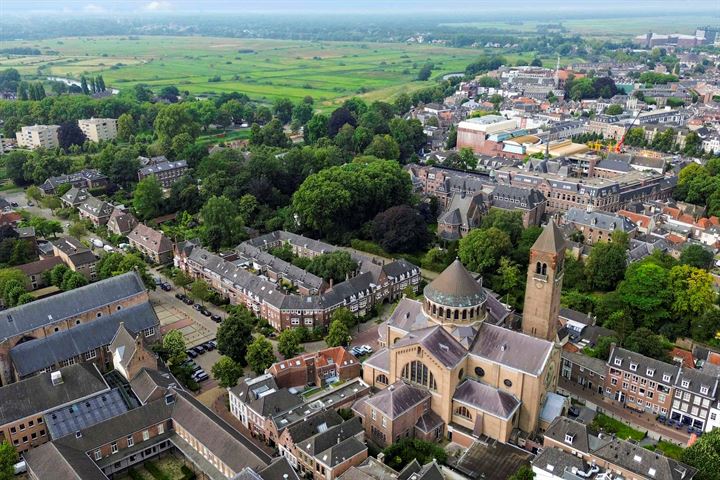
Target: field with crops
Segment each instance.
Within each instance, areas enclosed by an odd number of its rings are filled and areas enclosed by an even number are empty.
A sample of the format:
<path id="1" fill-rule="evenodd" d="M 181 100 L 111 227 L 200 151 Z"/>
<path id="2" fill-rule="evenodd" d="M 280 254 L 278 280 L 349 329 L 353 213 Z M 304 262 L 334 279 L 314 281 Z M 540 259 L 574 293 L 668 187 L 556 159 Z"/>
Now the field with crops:
<path id="1" fill-rule="evenodd" d="M 296 101 L 307 95 L 313 96 L 317 104 L 328 106 L 336 104 L 351 96 L 360 95 L 370 100 L 391 98 L 398 94 L 427 86 L 429 82 L 415 82 L 418 70 L 428 63 L 434 63 L 433 78 L 462 70 L 484 52 L 474 49 L 449 48 L 441 46 L 388 43 L 321 42 L 198 37 L 147 37 L 91 37 L 5 42 L 2 48 L 29 47 L 38 49 L 44 54 L 39 56 L 0 56 L 0 68 L 14 67 L 25 75 L 69 77 L 77 80 L 82 75 L 102 74 L 107 86 L 122 89 L 141 82 L 159 90 L 163 86 L 173 85 L 197 95 L 238 91 L 260 101 L 271 101 L 279 97 L 287 97 Z M 528 53 L 525 58 L 532 59 L 533 53 Z M 545 59 L 553 65 L 555 60 Z"/>

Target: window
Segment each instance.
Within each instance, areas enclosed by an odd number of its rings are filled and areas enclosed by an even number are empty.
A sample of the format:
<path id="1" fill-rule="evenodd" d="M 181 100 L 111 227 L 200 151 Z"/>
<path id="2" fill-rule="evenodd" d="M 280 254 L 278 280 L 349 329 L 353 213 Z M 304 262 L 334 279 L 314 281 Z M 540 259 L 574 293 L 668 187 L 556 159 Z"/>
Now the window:
<path id="1" fill-rule="evenodd" d="M 372 420 L 376 420 L 376 411 L 373 409 L 371 412 L 371 414 Z"/>
<path id="2" fill-rule="evenodd" d="M 649 367 L 646 371 L 646 375 L 649 377 L 653 377 L 655 372 L 655 370 L 650 368 Z"/>
<path id="3" fill-rule="evenodd" d="M 630 370 L 633 371 L 637 371 L 638 365 L 634 363 L 630 363 Z"/>
<path id="4" fill-rule="evenodd" d="M 670 382 L 671 378 L 671 375 L 669 374 L 663 374 L 663 382 Z"/>
<path id="5" fill-rule="evenodd" d="M 114 454 L 118 452 L 118 447 L 116 442 L 113 442 L 111 445 L 111 453 Z"/>
<path id="6" fill-rule="evenodd" d="M 464 370 L 465 369 L 461 368 L 458 373 L 458 379 L 461 380 L 464 376 Z"/>
<path id="7" fill-rule="evenodd" d="M 706 395 L 708 394 L 709 388 L 706 386 L 701 386 L 700 391 L 701 394 Z"/>
<path id="8" fill-rule="evenodd" d="M 96 352 L 94 349 L 84 354 L 84 359 L 87 361 L 96 358 Z"/>
<path id="9" fill-rule="evenodd" d="M 95 450 L 94 455 L 95 460 L 98 461 L 102 459 L 102 455 L 101 450 L 97 449 L 99 450 Z"/>
<path id="10" fill-rule="evenodd" d="M 476 376 L 481 377 L 483 377 L 485 374 L 484 369 L 480 367 L 475 367 L 474 371 Z"/>
<path id="11" fill-rule="evenodd" d="M 134 444 L 134 440 L 132 436 L 133 435 L 129 435 L 128 437 L 127 435 L 127 444 L 128 448 L 133 446 Z"/>
<path id="12" fill-rule="evenodd" d="M 155 334 L 155 330 L 154 327 L 151 327 L 144 330 L 145 337 L 149 337 L 154 335 Z"/>
<path id="13" fill-rule="evenodd" d="M 387 419 L 384 415 L 382 418 L 382 426 L 385 427 L 387 426 Z"/>
<path id="14" fill-rule="evenodd" d="M 100 318 L 102 316 L 102 312 L 97 312 L 96 315 L 97 318 Z"/>
<path id="15" fill-rule="evenodd" d="M 511 380 L 509 379 L 505 379 L 503 382 L 505 386 L 509 388 L 513 385 Z"/>
<path id="16" fill-rule="evenodd" d="M 404 366 L 402 370 L 401 377 L 414 383 L 427 387 L 432 390 L 437 390 L 437 384 L 433 375 L 425 364 L 419 361 L 412 361 Z"/>
<path id="17" fill-rule="evenodd" d="M 383 374 L 379 374 L 376 378 L 376 382 L 379 383 L 387 385 L 389 382 L 387 377 Z"/>
<path id="18" fill-rule="evenodd" d="M 690 384 L 690 381 L 685 379 L 683 379 L 681 383 L 683 388 L 688 388 Z"/>
<path id="19" fill-rule="evenodd" d="M 462 417 L 469 419 L 472 419 L 471 413 L 467 407 L 460 405 L 455 410 L 455 414 Z"/>
<path id="20" fill-rule="evenodd" d="M 159 424 L 157 428 L 158 432 L 158 435 L 160 435 L 164 433 L 164 426 L 163 424 Z"/>
<path id="21" fill-rule="evenodd" d="M 613 378 L 611 380 L 611 385 L 616 386 L 618 382 L 617 379 Z"/>
<path id="22" fill-rule="evenodd" d="M 618 358 L 615 358 L 614 363 L 615 365 L 620 366 L 622 365 L 622 359 Z"/>

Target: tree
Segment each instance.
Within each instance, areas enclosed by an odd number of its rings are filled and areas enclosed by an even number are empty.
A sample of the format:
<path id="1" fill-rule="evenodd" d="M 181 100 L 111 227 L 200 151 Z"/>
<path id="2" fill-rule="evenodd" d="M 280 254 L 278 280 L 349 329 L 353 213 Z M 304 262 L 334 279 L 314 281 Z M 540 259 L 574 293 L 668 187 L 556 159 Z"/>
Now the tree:
<path id="1" fill-rule="evenodd" d="M 604 112 L 608 115 L 621 115 L 624 111 L 623 107 L 621 105 L 617 104 L 611 104 Z"/>
<path id="2" fill-rule="evenodd" d="M 87 80 L 85 76 L 81 76 L 81 85 L 82 93 L 85 95 L 89 95 L 90 91 L 89 89 Z"/>
<path id="3" fill-rule="evenodd" d="M 243 368 L 231 358 L 227 356 L 221 356 L 219 360 L 213 365 L 211 370 L 213 377 L 217 380 L 221 388 L 231 388 L 237 385 L 238 380 L 243 374 Z"/>
<path id="4" fill-rule="evenodd" d="M 322 114 L 316 114 L 306 123 L 304 130 L 304 141 L 308 144 L 315 144 L 321 138 L 328 136 L 328 124 L 329 120 L 327 116 Z"/>
<path id="5" fill-rule="evenodd" d="M 461 168 L 468 170 L 475 170 L 477 167 L 477 160 L 472 149 L 468 147 L 462 147 L 459 152 L 459 160 L 462 166 Z"/>
<path id="6" fill-rule="evenodd" d="M 515 244 L 519 242 L 524 243 L 520 240 L 526 232 L 523 226 L 522 214 L 518 211 L 511 211 L 498 208 L 491 208 L 487 214 L 481 219 L 481 228 L 485 229 L 493 227 L 500 229 L 508 235 L 512 243 Z M 528 236 L 538 231 L 541 233 L 542 229 L 535 230 L 535 228 L 531 227 L 527 230 Z M 534 241 L 530 242 L 526 238 L 525 240 L 531 247 Z"/>
<path id="7" fill-rule="evenodd" d="M 289 99 L 285 98 L 280 98 L 275 100 L 273 107 L 274 115 L 279 119 L 282 124 L 288 124 L 292 118 L 293 108 L 293 104 Z"/>
<path id="8" fill-rule="evenodd" d="M 42 190 L 38 187 L 34 185 L 30 185 L 25 191 L 25 195 L 28 200 L 34 200 L 35 202 L 39 202 L 42 197 Z"/>
<path id="9" fill-rule="evenodd" d="M 62 291 L 69 291 L 89 284 L 87 280 L 81 273 L 69 270 L 64 274 L 62 283 L 60 287 Z"/>
<path id="10" fill-rule="evenodd" d="M 299 353 L 304 350 L 300 344 L 298 336 L 295 329 L 284 329 L 278 337 L 278 351 L 283 355 L 285 359 L 291 358 L 295 356 Z"/>
<path id="11" fill-rule="evenodd" d="M 514 474 L 510 476 L 507 480 L 532 480 L 535 478 L 535 474 L 533 470 L 530 466 L 526 465 L 522 465 Z"/>
<path id="12" fill-rule="evenodd" d="M 76 121 L 71 121 L 62 123 L 59 128 L 57 133 L 58 137 L 58 143 L 61 148 L 66 151 L 73 145 L 81 146 L 86 140 L 85 134 L 83 133 Z"/>
<path id="13" fill-rule="evenodd" d="M 502 295 L 507 295 L 510 304 L 517 306 L 522 306 L 521 294 L 523 293 L 521 287 L 523 283 L 523 274 L 518 266 L 505 256 L 500 259 L 500 264 L 496 275 L 492 277 L 492 283 L 493 289 Z"/>
<path id="14" fill-rule="evenodd" d="M 19 462 L 19 456 L 14 446 L 7 441 L 3 440 L 0 444 L 0 479 L 5 480 L 9 480 L 15 477 L 14 465 Z"/>
<path id="15" fill-rule="evenodd" d="M 306 268 L 307 271 L 324 279 L 336 282 L 340 282 L 346 279 L 346 277 L 357 270 L 358 266 L 357 262 L 353 260 L 349 253 L 345 251 L 340 250 L 322 254 L 312 258 Z"/>
<path id="16" fill-rule="evenodd" d="M 365 150 L 364 154 L 387 160 L 396 160 L 400 158 L 400 148 L 397 142 L 392 136 L 385 134 L 387 135 L 375 135 L 372 141 Z"/>
<path id="17" fill-rule="evenodd" d="M 65 264 L 58 264 L 50 270 L 49 275 L 49 283 L 59 288 L 62 284 L 63 279 L 65 274 L 69 269 Z"/>
<path id="18" fill-rule="evenodd" d="M 29 303 L 35 300 L 36 299 L 31 293 L 27 292 L 22 294 L 17 298 L 16 306 L 17 305 L 23 305 L 27 303 Z"/>
<path id="19" fill-rule="evenodd" d="M 198 123 L 193 117 L 188 107 L 183 103 L 179 104 L 173 104 L 163 107 L 156 117 L 153 125 L 156 133 L 161 141 L 169 141 L 176 136 L 182 133 L 188 133 L 193 139 L 198 136 L 200 128 Z M 211 102 L 198 102 L 201 104 L 206 104 L 211 105 Z"/>
<path id="20" fill-rule="evenodd" d="M 413 252 L 425 249 L 430 240 L 430 234 L 424 219 L 417 210 L 407 205 L 399 205 L 378 214 L 372 222 L 372 239 L 388 252 Z"/>
<path id="21" fill-rule="evenodd" d="M 193 282 L 190 287 L 190 296 L 197 301 L 199 301 L 204 304 L 205 301 L 207 301 L 210 295 L 211 291 L 208 285 L 205 281 L 198 279 Z"/>
<path id="22" fill-rule="evenodd" d="M 331 318 L 331 323 L 335 321 L 339 321 L 345 324 L 348 330 L 355 326 L 357 319 L 350 310 L 344 307 L 342 307 L 337 309 L 332 313 Z"/>
<path id="23" fill-rule="evenodd" d="M 297 124 L 302 126 L 309 122 L 313 115 L 313 108 L 312 104 L 301 102 L 293 106 L 292 114 L 292 118 L 293 122 Z"/>
<path id="24" fill-rule="evenodd" d="M 690 332 L 693 339 L 700 342 L 705 342 L 714 338 L 720 331 L 720 311 L 716 308 L 711 308 L 705 312 L 700 316 L 696 317 L 691 320 L 691 328 Z"/>
<path id="25" fill-rule="evenodd" d="M 273 147 L 288 148 L 292 142 L 285 134 L 282 123 L 277 119 L 273 119 L 264 126 L 260 127 L 254 123 L 251 129 L 250 144 L 255 145 L 263 145 Z"/>
<path id="26" fill-rule="evenodd" d="M 647 262 L 634 263 L 628 270 L 624 279 L 620 284 L 617 290 L 621 300 L 629 309 L 629 313 L 637 325 L 643 326 L 651 329 L 659 327 L 659 322 L 668 316 L 672 297 L 669 287 L 669 276 L 667 270 L 657 265 Z"/>
<path id="27" fill-rule="evenodd" d="M 696 268 L 708 270 L 713 266 L 714 260 L 714 256 L 712 252 L 701 245 L 695 244 L 690 244 L 683 248 L 680 257 L 680 263 L 684 265 L 688 265 Z"/>
<path id="28" fill-rule="evenodd" d="M 425 145 L 427 141 L 427 137 L 423 130 L 423 126 L 420 121 L 416 119 L 406 120 L 399 118 L 393 118 L 388 122 L 388 127 L 391 137 L 397 142 L 400 153 L 400 159 L 406 161 L 414 154 L 422 149 Z M 382 133 L 377 130 L 376 133 Z"/>
<path id="29" fill-rule="evenodd" d="M 219 197 L 213 196 L 209 199 L 200 211 L 200 216 L 206 229 L 215 229 L 219 237 L 220 246 L 229 246 L 233 244 L 241 237 L 243 224 L 242 219 L 238 216 L 237 204 L 224 195 Z"/>
<path id="30" fill-rule="evenodd" d="M 163 349 L 167 355 L 170 365 L 174 366 L 178 366 L 187 358 L 186 349 L 186 345 L 182 333 L 178 330 L 171 330 L 163 336 Z"/>
<path id="31" fill-rule="evenodd" d="M 441 446 L 434 442 L 426 441 L 418 439 L 404 438 L 402 440 L 396 441 L 388 446 L 383 451 L 388 466 L 398 471 L 402 470 L 410 461 L 417 460 L 422 466 L 434 460 L 440 463 L 445 463 L 447 458 L 447 454 Z"/>
<path id="32" fill-rule="evenodd" d="M 242 366 L 246 365 L 246 354 L 248 344 L 251 338 L 253 317 L 249 310 L 242 306 L 231 313 L 220 325 L 217 331 L 218 352 L 229 357 Z"/>
<path id="33" fill-rule="evenodd" d="M 460 259 L 469 270 L 486 275 L 494 272 L 498 265 L 501 257 L 508 255 L 512 248 L 512 243 L 510 237 L 504 232 L 496 227 L 491 227 L 487 229 L 476 229 L 472 230 L 463 238 L 460 241 L 458 252 Z"/>
<path id="34" fill-rule="evenodd" d="M 173 282 L 177 287 L 181 288 L 186 291 L 187 286 L 193 283 L 193 279 L 187 274 L 183 271 L 178 269 L 175 273 L 172 278 Z"/>
<path id="35" fill-rule="evenodd" d="M 156 286 L 153 278 L 148 271 L 148 267 L 145 261 L 137 254 L 126 254 L 118 252 L 112 252 L 102 256 L 98 262 L 97 267 L 98 275 L 100 279 L 105 279 L 132 271 L 137 271 L 143 281 L 146 288 L 154 290 Z"/>
<path id="36" fill-rule="evenodd" d="M 714 289 L 714 283 L 712 275 L 704 270 L 687 265 L 674 266 L 670 271 L 669 278 L 670 289 L 673 294 L 672 312 L 677 315 L 686 319 L 688 324 L 692 318 L 695 318 L 703 314 L 711 308 L 716 302 L 717 296 Z"/>
<path id="37" fill-rule="evenodd" d="M 705 433 L 691 446 L 683 450 L 681 458 L 684 463 L 694 467 L 698 470 L 694 478 L 697 480 L 716 480 L 720 479 L 720 471 L 717 466 L 720 465 L 720 429 L 716 429 Z"/>
<path id="38" fill-rule="evenodd" d="M 355 117 L 348 108 L 343 106 L 333 111 L 327 123 L 327 135 L 333 138 L 345 124 L 349 124 L 354 127 L 358 125 Z"/>
<path id="39" fill-rule="evenodd" d="M 139 181 L 133 195 L 133 207 L 137 215 L 140 219 L 147 220 L 159 216 L 163 209 L 163 193 L 161 184 L 156 177 L 154 175 L 143 178 Z"/>
<path id="40" fill-rule="evenodd" d="M 417 78 L 418 81 L 425 81 L 429 79 L 431 75 L 433 67 L 433 63 L 427 63 L 418 71 Z"/>
<path id="41" fill-rule="evenodd" d="M 263 335 L 258 335 L 247 347 L 246 361 L 248 365 L 256 375 L 260 375 L 277 360 L 273 352 L 273 348 L 271 342 L 266 339 Z"/>
<path id="42" fill-rule="evenodd" d="M 670 359 L 668 353 L 670 349 L 666 344 L 665 339 L 661 336 L 656 334 L 651 330 L 647 328 L 641 327 L 630 334 L 625 341 L 625 347 L 628 349 L 649 357 L 669 363 Z"/>
<path id="43" fill-rule="evenodd" d="M 325 341 L 328 347 L 333 347 L 347 345 L 350 335 L 348 328 L 343 321 L 338 319 L 331 322 Z"/>
<path id="44" fill-rule="evenodd" d="M 627 256 L 625 247 L 621 244 L 614 242 L 598 242 L 593 248 L 586 263 L 586 272 L 591 288 L 601 290 L 608 291 L 614 289 L 624 276 L 627 262 Z"/>
<path id="45" fill-rule="evenodd" d="M 74 222 L 68 229 L 68 234 L 72 237 L 79 239 L 87 233 L 87 230 L 84 224 L 80 222 Z"/>
<path id="46" fill-rule="evenodd" d="M 24 172 L 24 168 L 32 153 L 20 150 L 13 150 L 5 155 L 4 162 L 5 160 L 6 175 L 17 185 L 22 185 L 28 182 L 27 181 Z"/>

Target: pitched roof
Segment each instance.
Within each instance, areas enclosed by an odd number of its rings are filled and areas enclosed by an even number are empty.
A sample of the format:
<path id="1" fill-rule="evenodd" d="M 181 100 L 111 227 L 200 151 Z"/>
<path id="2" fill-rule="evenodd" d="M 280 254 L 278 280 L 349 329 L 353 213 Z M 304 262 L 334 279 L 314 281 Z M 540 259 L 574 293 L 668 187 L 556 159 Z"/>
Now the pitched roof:
<path id="1" fill-rule="evenodd" d="M 110 344 L 116 333 L 120 322 L 124 322 L 126 327 L 133 332 L 138 333 L 145 329 L 159 326 L 159 320 L 150 303 L 146 302 L 141 304 L 125 308 L 110 315 L 103 316 L 43 338 L 21 343 L 10 350 L 10 355 L 14 367 L 20 376 L 25 376 L 79 355 Z"/>
<path id="2" fill-rule="evenodd" d="M 144 285 L 138 273 L 133 271 L 97 282 L 47 298 L 41 299 L 19 306 L 8 309 L 0 313 L 0 339 L 12 337 L 45 325 L 78 315 L 135 295 L 146 290 Z"/>
<path id="3" fill-rule="evenodd" d="M 173 250 L 172 243 L 161 231 L 153 229 L 139 222 L 132 231 L 128 235 L 128 239 L 137 243 L 154 252 L 162 253 Z"/>
<path id="4" fill-rule="evenodd" d="M 20 270 L 26 275 L 28 276 L 40 274 L 51 269 L 55 266 L 64 262 L 57 256 L 52 256 L 37 261 L 17 266 L 16 268 Z"/>
<path id="5" fill-rule="evenodd" d="M 431 395 L 428 390 L 416 387 L 399 380 L 398 381 L 367 399 L 365 403 L 380 411 L 391 419 L 395 419 L 419 403 L 428 399 Z"/>
<path id="6" fill-rule="evenodd" d="M 615 347 L 611 350 L 607 364 L 614 368 L 642 376 L 652 378 L 659 383 L 673 384 L 677 378 L 680 368 L 677 366 L 618 347 Z M 647 373 L 648 369 L 654 371 L 651 377 Z M 669 376 L 669 381 L 662 380 L 665 375 Z M 635 369 L 631 369 L 631 365 L 635 365 Z"/>
<path id="7" fill-rule="evenodd" d="M 78 209 L 92 216 L 100 218 L 108 216 L 112 213 L 114 207 L 109 203 L 102 200 L 96 197 L 91 197 L 88 198 L 78 206 Z"/>
<path id="8" fill-rule="evenodd" d="M 448 368 L 453 368 L 466 356 L 467 350 L 454 337 L 441 326 L 434 326 L 421 330 L 417 330 L 412 332 L 401 338 L 391 346 L 391 349 L 400 348 L 410 345 L 419 344 L 438 361 Z"/>
<path id="9" fill-rule="evenodd" d="M 18 382 L 9 384 L 0 388 L 0 426 L 32 415 L 38 415 L 65 404 L 72 403 L 84 398 L 105 391 L 109 391 L 109 387 L 96 367 L 94 363 L 83 363 L 65 367 L 59 370 L 62 377 L 62 383 L 53 386 L 50 372 L 34 376 Z"/>
<path id="10" fill-rule="evenodd" d="M 449 266 L 436 278 L 424 288 L 424 296 L 429 300 L 441 305 L 457 307 L 468 307 L 478 305 L 485 301 L 486 295 L 482 286 L 468 271 L 460 261 L 458 258 Z"/>
<path id="11" fill-rule="evenodd" d="M 535 376 L 539 375 L 544 368 L 554 344 L 548 341 L 530 336 L 523 333 L 484 323 L 481 326 L 475 342 L 470 350 L 471 354 Z"/>
<path id="12" fill-rule="evenodd" d="M 452 399 L 468 404 L 489 414 L 504 419 L 510 418 L 520 405 L 521 401 L 511 394 L 472 379 L 467 379 L 457 387 Z"/>
<path id="13" fill-rule="evenodd" d="M 550 221 L 538 238 L 532 247 L 532 250 L 548 253 L 558 253 L 565 249 L 566 245 L 566 240 L 560 229 L 552 219 Z"/>
<path id="14" fill-rule="evenodd" d="M 136 337 L 131 334 L 124 325 L 124 322 L 120 322 L 118 329 L 109 347 L 110 351 L 117 359 L 123 367 L 127 367 L 127 365 L 132 358 L 136 350 Z"/>

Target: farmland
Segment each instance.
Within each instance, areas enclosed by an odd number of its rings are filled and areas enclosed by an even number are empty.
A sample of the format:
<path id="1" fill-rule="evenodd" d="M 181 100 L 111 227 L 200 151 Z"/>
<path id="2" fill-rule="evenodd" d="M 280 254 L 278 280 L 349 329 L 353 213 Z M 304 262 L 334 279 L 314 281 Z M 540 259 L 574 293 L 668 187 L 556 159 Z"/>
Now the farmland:
<path id="1" fill-rule="evenodd" d="M 0 68 L 16 67 L 22 75 L 53 76 L 77 78 L 84 74 L 102 74 L 107 85 L 121 90 L 138 83 L 146 84 L 155 89 L 172 85 L 196 95 L 238 91 L 245 93 L 255 100 L 269 102 L 281 96 L 296 101 L 307 95 L 313 96 L 318 105 L 328 107 L 357 94 L 371 100 L 390 98 L 398 94 L 427 86 L 429 82 L 414 82 L 419 69 L 428 62 L 434 63 L 433 77 L 464 70 L 465 66 L 484 52 L 478 50 L 395 43 L 314 42 L 303 41 L 198 37 L 147 37 L 90 37 L 4 42 L 3 47 L 33 47 L 41 50 L 44 55 L 0 57 Z M 532 52 L 524 58 L 532 59 Z"/>

